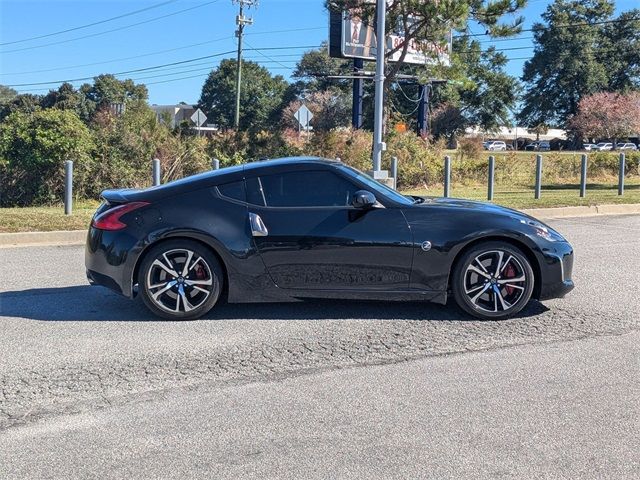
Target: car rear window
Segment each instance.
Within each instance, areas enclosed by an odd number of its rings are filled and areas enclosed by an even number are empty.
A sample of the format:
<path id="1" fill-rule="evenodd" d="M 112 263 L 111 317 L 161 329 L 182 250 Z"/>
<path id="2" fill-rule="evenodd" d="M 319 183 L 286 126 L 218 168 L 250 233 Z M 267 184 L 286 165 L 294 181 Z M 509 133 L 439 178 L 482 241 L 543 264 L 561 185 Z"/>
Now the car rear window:
<path id="1" fill-rule="evenodd" d="M 244 183 L 241 179 L 240 181 L 233 182 L 221 185 L 217 187 L 221 195 L 225 197 L 239 201 L 246 202 L 245 188 Z"/>

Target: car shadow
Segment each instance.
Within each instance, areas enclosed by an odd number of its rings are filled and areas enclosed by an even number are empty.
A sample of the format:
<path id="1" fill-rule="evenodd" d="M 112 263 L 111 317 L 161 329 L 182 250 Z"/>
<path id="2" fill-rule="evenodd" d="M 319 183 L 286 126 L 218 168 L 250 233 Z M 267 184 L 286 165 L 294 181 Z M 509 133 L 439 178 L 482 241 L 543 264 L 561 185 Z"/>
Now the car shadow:
<path id="1" fill-rule="evenodd" d="M 451 301 L 446 306 L 425 302 L 391 302 L 348 300 L 311 300 L 303 302 L 285 303 L 236 304 L 221 303 L 200 320 L 340 320 L 344 319 L 383 320 L 475 321 L 476 319 L 463 312 Z M 140 300 L 132 301 L 103 288 L 87 285 L 0 292 L 0 317 L 19 318 L 40 321 L 62 322 L 66 321 L 125 322 L 152 322 L 163 321 L 148 311 Z M 549 310 L 539 302 L 533 300 L 516 317 L 536 316 Z"/>

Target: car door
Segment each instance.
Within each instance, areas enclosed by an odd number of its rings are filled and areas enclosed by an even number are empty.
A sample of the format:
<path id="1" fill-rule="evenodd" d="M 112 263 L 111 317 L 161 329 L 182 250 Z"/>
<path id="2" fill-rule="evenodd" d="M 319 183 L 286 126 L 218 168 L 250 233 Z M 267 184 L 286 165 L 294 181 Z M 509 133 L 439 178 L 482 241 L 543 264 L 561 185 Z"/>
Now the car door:
<path id="1" fill-rule="evenodd" d="M 351 206 L 352 195 L 361 188 L 349 179 L 330 169 L 322 169 L 316 166 L 311 169 L 279 172 L 246 178 L 248 208 L 253 239 L 269 274 L 277 286 L 284 289 L 319 290 L 395 290 L 408 288 L 413 254 L 411 232 L 402 212 L 397 208 L 388 208 L 381 204 L 366 211 Z"/>

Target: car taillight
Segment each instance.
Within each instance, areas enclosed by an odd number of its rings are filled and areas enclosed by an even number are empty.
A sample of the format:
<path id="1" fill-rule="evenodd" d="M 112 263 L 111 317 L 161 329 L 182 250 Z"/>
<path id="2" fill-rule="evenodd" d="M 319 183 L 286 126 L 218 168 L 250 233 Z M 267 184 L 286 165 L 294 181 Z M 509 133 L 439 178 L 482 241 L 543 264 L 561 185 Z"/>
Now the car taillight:
<path id="1" fill-rule="evenodd" d="M 124 228 L 128 225 L 119 220 L 122 216 L 136 209 L 149 205 L 147 202 L 133 202 L 131 203 L 123 204 L 108 210 L 95 217 L 92 222 L 92 227 L 103 230 L 112 231 L 119 230 Z"/>

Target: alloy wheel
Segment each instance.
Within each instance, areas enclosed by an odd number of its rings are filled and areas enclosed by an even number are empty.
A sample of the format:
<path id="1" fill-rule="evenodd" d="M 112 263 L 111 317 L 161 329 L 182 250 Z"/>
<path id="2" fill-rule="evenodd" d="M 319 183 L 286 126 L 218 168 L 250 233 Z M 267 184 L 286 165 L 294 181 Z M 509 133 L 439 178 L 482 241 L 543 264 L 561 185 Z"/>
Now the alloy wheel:
<path id="1" fill-rule="evenodd" d="M 172 314 L 189 313 L 203 305 L 213 292 L 216 280 L 208 263 L 202 256 L 189 249 L 173 249 L 162 253 L 155 258 L 148 269 L 146 277 L 146 285 L 149 299 L 159 308 Z"/>
<path id="2" fill-rule="evenodd" d="M 470 302 L 475 308 L 484 312 L 495 313 L 505 312 L 518 303 L 527 290 L 530 280 L 522 263 L 514 254 L 501 250 L 489 250 L 481 253 L 473 258 L 466 268 L 464 275 L 464 292 Z"/>

